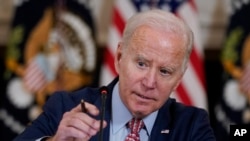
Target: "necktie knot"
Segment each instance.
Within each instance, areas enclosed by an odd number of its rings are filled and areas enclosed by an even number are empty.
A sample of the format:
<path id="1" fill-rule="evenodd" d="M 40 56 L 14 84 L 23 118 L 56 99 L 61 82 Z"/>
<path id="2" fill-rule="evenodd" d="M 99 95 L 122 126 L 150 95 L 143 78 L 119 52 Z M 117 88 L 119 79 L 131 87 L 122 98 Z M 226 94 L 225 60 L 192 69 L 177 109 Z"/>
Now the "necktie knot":
<path id="1" fill-rule="evenodd" d="M 139 137 L 139 133 L 140 131 L 144 126 L 143 120 L 134 118 L 132 119 L 128 122 L 128 127 L 130 128 L 131 132 L 131 133 L 127 135 L 129 136 L 127 136 L 125 141 L 140 141 Z"/>
<path id="2" fill-rule="evenodd" d="M 136 119 L 134 118 L 129 121 L 128 126 L 131 130 L 131 132 L 135 133 L 139 133 L 139 132 L 143 127 L 144 125 L 143 120 L 139 119 Z"/>

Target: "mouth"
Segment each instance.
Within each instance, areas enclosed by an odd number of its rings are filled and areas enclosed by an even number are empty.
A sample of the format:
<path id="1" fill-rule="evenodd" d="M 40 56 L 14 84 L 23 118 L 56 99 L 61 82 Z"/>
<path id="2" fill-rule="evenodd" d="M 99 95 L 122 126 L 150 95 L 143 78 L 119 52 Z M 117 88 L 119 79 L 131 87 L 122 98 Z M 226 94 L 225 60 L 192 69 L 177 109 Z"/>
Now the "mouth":
<path id="1" fill-rule="evenodd" d="M 155 99 L 150 97 L 147 97 L 143 95 L 136 93 L 137 96 L 144 100 L 154 100 L 155 102 Z"/>

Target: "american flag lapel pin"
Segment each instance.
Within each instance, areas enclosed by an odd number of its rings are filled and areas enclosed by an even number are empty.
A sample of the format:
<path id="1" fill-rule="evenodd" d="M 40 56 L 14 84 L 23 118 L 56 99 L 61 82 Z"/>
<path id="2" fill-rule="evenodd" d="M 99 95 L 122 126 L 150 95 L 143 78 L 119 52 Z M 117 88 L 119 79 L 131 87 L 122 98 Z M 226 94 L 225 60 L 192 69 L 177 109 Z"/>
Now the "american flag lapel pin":
<path id="1" fill-rule="evenodd" d="M 169 129 L 165 129 L 160 132 L 163 134 L 168 134 L 169 133 Z"/>

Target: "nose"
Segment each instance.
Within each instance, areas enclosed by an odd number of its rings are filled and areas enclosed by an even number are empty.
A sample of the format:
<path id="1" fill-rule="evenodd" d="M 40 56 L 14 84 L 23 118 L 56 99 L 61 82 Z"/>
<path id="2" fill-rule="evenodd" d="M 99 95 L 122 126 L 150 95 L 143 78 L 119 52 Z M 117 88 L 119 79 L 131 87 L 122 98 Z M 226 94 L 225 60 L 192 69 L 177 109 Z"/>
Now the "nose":
<path id="1" fill-rule="evenodd" d="M 156 72 L 153 70 L 148 70 L 148 71 L 145 75 L 142 82 L 145 87 L 151 89 L 155 88 L 156 86 Z"/>

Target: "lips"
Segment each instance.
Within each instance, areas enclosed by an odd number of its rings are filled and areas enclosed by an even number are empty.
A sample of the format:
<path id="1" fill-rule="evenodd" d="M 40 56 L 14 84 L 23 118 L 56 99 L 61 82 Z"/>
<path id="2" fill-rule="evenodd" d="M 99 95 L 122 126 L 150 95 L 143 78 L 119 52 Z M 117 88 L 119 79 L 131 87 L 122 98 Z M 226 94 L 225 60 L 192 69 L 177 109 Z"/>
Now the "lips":
<path id="1" fill-rule="evenodd" d="M 155 99 L 148 97 L 145 96 L 140 94 L 136 93 L 136 95 L 143 99 L 148 100 L 155 100 Z"/>

